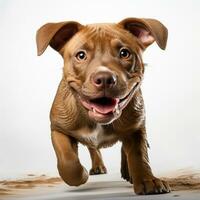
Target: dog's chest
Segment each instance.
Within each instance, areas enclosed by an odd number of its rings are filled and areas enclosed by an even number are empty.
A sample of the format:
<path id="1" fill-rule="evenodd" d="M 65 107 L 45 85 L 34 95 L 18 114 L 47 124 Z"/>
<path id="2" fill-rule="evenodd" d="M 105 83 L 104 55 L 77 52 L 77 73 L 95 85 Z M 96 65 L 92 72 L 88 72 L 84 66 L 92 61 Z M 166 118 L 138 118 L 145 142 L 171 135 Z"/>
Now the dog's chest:
<path id="1" fill-rule="evenodd" d="M 98 147 L 103 146 L 107 146 L 111 145 L 117 141 L 117 135 L 113 133 L 107 132 L 103 129 L 101 125 L 97 125 L 95 129 L 90 130 L 86 129 L 82 129 L 75 132 L 77 133 L 74 133 L 74 136 L 81 142 L 89 146 Z"/>

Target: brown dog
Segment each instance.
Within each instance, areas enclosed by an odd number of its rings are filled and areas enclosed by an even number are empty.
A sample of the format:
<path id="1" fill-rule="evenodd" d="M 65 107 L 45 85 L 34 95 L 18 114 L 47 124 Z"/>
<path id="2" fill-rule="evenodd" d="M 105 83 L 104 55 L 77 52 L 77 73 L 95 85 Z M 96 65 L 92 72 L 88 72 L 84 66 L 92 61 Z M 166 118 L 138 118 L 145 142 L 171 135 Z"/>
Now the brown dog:
<path id="1" fill-rule="evenodd" d="M 118 141 L 122 141 L 121 156 L 121 173 L 122 177 L 133 184 L 135 193 L 140 194 L 144 194 L 165 193 L 170 191 L 170 186 L 165 182 L 153 176 L 148 159 L 147 148 L 144 105 L 140 87 L 144 71 L 144 65 L 142 61 L 142 52 L 151 44 L 155 41 L 161 49 L 165 49 L 167 40 L 167 28 L 157 20 L 151 19 L 128 18 L 116 24 L 93 24 L 85 26 L 73 21 L 68 22 L 52 23 L 46 24 L 39 29 L 37 33 L 37 43 L 38 55 L 41 55 L 49 45 L 54 49 L 60 53 L 64 60 L 63 77 L 60 83 L 50 114 L 52 135 L 52 142 L 56 153 L 58 164 L 58 169 L 61 177 L 68 185 L 77 186 L 86 182 L 88 178 L 88 172 L 81 164 L 78 157 L 78 148 L 77 143 L 79 142 L 87 146 L 91 156 L 92 162 L 92 167 L 90 174 L 98 174 L 107 173 L 99 148 L 110 146 Z"/>

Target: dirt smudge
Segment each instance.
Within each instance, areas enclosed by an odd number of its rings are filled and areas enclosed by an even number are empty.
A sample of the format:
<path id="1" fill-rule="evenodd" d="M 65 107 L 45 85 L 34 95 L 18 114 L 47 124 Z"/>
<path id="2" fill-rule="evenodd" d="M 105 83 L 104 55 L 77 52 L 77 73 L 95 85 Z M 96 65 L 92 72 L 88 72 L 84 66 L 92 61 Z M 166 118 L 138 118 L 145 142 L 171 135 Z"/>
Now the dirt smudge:
<path id="1" fill-rule="evenodd" d="M 198 173 L 195 173 L 191 174 L 187 174 L 183 175 L 185 174 L 175 177 L 167 178 L 162 178 L 167 181 L 170 185 L 173 191 L 188 190 L 200 190 L 200 174 Z"/>
<path id="2" fill-rule="evenodd" d="M 62 181 L 60 178 L 56 177 L 48 177 L 45 175 L 38 176 L 27 174 L 28 178 L 13 180 L 6 180 L 0 181 L 0 196 L 3 195 L 11 195 L 18 191 L 16 190 L 23 189 L 31 189 L 35 187 L 43 186 L 52 187 L 59 183 L 63 182 Z"/>

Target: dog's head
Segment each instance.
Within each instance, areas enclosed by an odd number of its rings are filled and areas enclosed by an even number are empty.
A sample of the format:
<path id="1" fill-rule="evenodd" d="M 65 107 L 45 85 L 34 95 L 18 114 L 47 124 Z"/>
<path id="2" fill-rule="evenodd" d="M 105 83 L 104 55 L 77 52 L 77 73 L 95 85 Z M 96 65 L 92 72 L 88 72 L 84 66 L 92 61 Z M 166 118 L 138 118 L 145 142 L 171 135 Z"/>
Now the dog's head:
<path id="1" fill-rule="evenodd" d="M 161 49 L 165 49 L 167 40 L 167 30 L 163 24 L 156 20 L 152 19 L 127 18 L 116 24 L 93 24 L 84 26 L 77 22 L 73 22 L 50 23 L 46 24 L 39 29 L 37 33 L 37 41 L 38 55 L 41 55 L 49 45 L 61 54 L 64 59 L 64 80 L 73 91 L 79 101 L 88 114 L 90 118 L 99 123 L 106 124 L 110 123 L 121 115 L 122 111 L 130 101 L 133 96 L 140 85 L 144 71 L 144 67 L 141 56 L 142 52 L 151 44 L 155 41 Z"/>

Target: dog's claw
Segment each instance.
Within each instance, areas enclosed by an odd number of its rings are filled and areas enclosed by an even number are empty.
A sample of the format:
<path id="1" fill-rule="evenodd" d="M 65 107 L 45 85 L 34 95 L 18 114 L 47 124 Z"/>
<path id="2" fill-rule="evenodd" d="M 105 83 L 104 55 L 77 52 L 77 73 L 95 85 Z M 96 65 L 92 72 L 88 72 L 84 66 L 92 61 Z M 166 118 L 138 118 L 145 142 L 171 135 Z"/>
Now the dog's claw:
<path id="1" fill-rule="evenodd" d="M 98 166 L 96 167 L 91 169 L 89 173 L 91 175 L 105 174 L 107 173 L 107 168 L 106 170 L 105 166 Z"/>
<path id="2" fill-rule="evenodd" d="M 128 182 L 130 182 L 132 184 L 133 183 L 132 178 L 133 177 L 130 177 L 128 173 L 123 173 L 121 177 Z"/>

